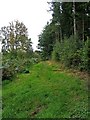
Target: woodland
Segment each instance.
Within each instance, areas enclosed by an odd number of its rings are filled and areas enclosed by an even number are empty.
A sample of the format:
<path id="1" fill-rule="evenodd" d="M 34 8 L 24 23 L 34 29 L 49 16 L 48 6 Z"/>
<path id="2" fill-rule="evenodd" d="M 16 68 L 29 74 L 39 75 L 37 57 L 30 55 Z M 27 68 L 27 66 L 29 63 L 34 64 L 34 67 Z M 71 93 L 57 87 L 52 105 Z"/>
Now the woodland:
<path id="1" fill-rule="evenodd" d="M 0 38 L 2 46 L 2 50 L 0 54 L 2 57 L 0 58 L 2 62 L 0 66 L 0 71 L 2 71 L 2 90 L 0 89 L 0 94 L 2 92 L 2 118 L 61 118 L 75 118 L 84 119 L 88 118 L 88 92 L 90 68 L 90 2 L 46 2 L 49 6 L 48 11 L 52 15 L 52 19 L 46 24 L 41 32 L 38 36 L 38 41 L 37 50 L 33 50 L 32 43 L 33 39 L 29 38 L 28 32 L 28 28 L 23 23 L 18 20 L 10 22 L 7 26 L 3 26 L 0 30 Z"/>

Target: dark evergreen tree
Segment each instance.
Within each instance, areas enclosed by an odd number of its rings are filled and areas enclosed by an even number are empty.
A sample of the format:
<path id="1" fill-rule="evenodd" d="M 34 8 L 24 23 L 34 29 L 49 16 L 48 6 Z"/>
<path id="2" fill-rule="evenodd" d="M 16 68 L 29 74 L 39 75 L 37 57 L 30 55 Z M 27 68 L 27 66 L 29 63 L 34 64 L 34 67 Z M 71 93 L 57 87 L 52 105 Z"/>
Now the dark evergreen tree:
<path id="1" fill-rule="evenodd" d="M 49 23 L 51 24 L 47 24 L 42 32 L 39 36 L 39 41 L 38 48 L 41 49 L 42 58 L 45 59 L 50 59 L 52 51 L 53 51 L 53 46 L 55 43 L 55 32 L 53 23 Z"/>

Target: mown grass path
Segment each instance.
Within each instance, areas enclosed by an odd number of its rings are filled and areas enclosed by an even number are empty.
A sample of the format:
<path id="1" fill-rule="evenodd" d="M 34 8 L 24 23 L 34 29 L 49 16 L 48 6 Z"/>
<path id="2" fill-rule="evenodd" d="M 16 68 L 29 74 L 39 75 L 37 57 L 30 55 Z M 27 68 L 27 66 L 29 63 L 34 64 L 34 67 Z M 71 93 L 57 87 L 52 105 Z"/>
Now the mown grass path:
<path id="1" fill-rule="evenodd" d="M 61 70 L 59 65 L 58 64 L 54 64 L 50 62 L 42 62 L 33 66 L 33 67 L 28 74 L 20 74 L 16 79 L 11 82 L 10 81 L 7 85 L 7 81 L 3 86 L 3 118 L 49 118 L 86 118 L 87 116 L 88 106 L 87 81 L 74 76 L 68 74 L 64 71 Z"/>

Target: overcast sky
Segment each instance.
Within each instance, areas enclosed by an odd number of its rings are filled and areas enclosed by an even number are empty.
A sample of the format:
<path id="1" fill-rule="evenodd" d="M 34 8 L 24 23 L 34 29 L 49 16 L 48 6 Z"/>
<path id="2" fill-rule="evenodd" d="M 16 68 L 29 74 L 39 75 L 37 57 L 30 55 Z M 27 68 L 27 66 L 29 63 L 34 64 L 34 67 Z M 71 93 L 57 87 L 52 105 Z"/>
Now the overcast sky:
<path id="1" fill-rule="evenodd" d="M 16 20 L 20 20 L 19 21 L 24 23 L 28 29 L 29 35 L 29 36 L 32 40 L 33 44 L 33 47 L 35 50 L 38 42 L 38 36 L 41 32 L 43 28 L 51 18 L 51 14 L 46 11 L 49 9 L 49 4 L 48 6 L 47 1 L 51 1 L 49 0 L 0 0 L 0 28 L 4 26 L 7 26 L 9 22 Z"/>

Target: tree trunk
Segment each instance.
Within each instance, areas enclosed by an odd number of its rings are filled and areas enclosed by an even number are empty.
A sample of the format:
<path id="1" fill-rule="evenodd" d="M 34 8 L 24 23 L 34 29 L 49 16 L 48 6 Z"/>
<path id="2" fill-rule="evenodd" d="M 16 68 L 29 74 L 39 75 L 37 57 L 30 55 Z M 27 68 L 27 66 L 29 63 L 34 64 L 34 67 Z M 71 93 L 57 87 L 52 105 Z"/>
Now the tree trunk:
<path id="1" fill-rule="evenodd" d="M 60 27 L 60 40 L 62 43 L 62 33 L 61 24 Z"/>
<path id="2" fill-rule="evenodd" d="M 84 40 L 84 17 L 83 15 L 82 24 L 82 30 L 83 28 L 82 34 L 83 42 Z"/>
<path id="3" fill-rule="evenodd" d="M 74 36 L 76 36 L 76 24 L 75 11 L 75 4 L 74 0 L 73 1 L 73 16 L 74 28 Z"/>

